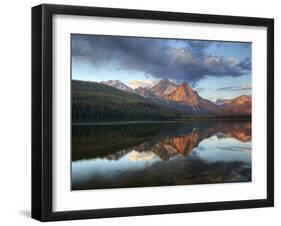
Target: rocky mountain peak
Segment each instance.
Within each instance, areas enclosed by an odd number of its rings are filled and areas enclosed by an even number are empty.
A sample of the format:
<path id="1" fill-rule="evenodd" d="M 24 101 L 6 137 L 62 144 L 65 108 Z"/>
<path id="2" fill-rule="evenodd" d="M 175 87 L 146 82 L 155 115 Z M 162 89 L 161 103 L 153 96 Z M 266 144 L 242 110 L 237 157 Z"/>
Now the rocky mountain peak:
<path id="1" fill-rule="evenodd" d="M 163 98 L 163 96 L 168 94 L 175 90 L 177 87 L 177 85 L 169 80 L 167 79 L 162 79 L 161 81 L 152 88 L 152 90 L 154 93 L 156 95 L 161 98 Z"/>
<path id="2" fill-rule="evenodd" d="M 192 106 L 197 106 L 199 103 L 201 98 L 200 97 L 186 82 L 183 82 L 182 84 L 177 87 L 174 91 L 167 95 L 167 99 L 171 101 L 179 102 L 184 104 L 188 104 Z"/>
<path id="3" fill-rule="evenodd" d="M 146 98 L 156 98 L 156 96 L 150 88 L 147 88 L 139 87 L 135 89 L 135 92 L 140 95 Z"/>
<path id="4" fill-rule="evenodd" d="M 117 80 L 110 80 L 106 81 L 102 81 L 101 83 L 107 85 L 108 85 L 117 89 L 128 92 L 134 92 L 134 90 L 123 83 L 121 81 Z"/>

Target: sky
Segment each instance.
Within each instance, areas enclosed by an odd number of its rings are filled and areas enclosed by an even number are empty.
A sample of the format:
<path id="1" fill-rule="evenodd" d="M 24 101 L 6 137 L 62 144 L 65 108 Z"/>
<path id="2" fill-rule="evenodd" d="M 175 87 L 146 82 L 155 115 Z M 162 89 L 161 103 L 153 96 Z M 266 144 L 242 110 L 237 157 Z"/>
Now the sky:
<path id="1" fill-rule="evenodd" d="M 110 80 L 119 80 L 132 88 L 143 87 L 151 87 L 156 84 L 162 79 L 168 79 L 178 84 L 186 82 L 204 98 L 214 101 L 217 99 L 228 99 L 236 97 L 240 95 L 251 95 L 251 43 L 239 42 L 232 42 L 201 40 L 165 39 L 157 38 L 114 36 L 96 35 L 72 34 L 71 38 L 72 52 L 72 79 L 100 82 Z"/>

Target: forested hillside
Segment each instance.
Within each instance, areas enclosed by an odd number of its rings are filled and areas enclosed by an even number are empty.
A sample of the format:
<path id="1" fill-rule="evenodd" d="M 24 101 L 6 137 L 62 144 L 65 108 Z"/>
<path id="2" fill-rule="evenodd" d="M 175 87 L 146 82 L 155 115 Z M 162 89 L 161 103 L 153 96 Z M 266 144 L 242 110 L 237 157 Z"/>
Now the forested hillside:
<path id="1" fill-rule="evenodd" d="M 158 103 L 148 99 L 144 98 L 137 94 L 125 92 L 101 83 L 72 80 L 72 122 L 76 123 L 83 122 L 91 122 L 114 121 L 122 121 L 145 120 L 166 120 L 180 118 L 182 114 L 178 110 L 167 108 Z"/>

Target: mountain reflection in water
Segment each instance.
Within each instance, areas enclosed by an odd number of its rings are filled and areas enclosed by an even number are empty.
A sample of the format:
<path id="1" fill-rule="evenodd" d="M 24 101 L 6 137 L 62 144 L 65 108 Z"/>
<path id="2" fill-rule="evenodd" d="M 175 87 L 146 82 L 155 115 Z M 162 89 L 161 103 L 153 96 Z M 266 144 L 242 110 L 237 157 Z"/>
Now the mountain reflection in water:
<path id="1" fill-rule="evenodd" d="M 251 182 L 251 123 L 243 121 L 192 121 L 184 123 L 150 123 L 91 125 L 72 125 L 72 190 L 108 188 L 159 186 L 239 182 Z"/>

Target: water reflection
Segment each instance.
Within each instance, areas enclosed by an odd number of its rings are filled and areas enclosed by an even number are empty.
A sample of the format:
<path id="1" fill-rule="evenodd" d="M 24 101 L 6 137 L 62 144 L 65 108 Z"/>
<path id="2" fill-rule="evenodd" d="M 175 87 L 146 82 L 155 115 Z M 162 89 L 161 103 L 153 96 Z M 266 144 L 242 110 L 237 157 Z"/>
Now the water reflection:
<path id="1" fill-rule="evenodd" d="M 73 125 L 72 132 L 72 190 L 85 189 L 131 187 L 171 185 L 240 182 L 247 182 L 251 181 L 251 122 L 238 122 L 204 121 L 198 122 L 192 121 L 187 123 L 151 123 L 100 125 Z"/>

